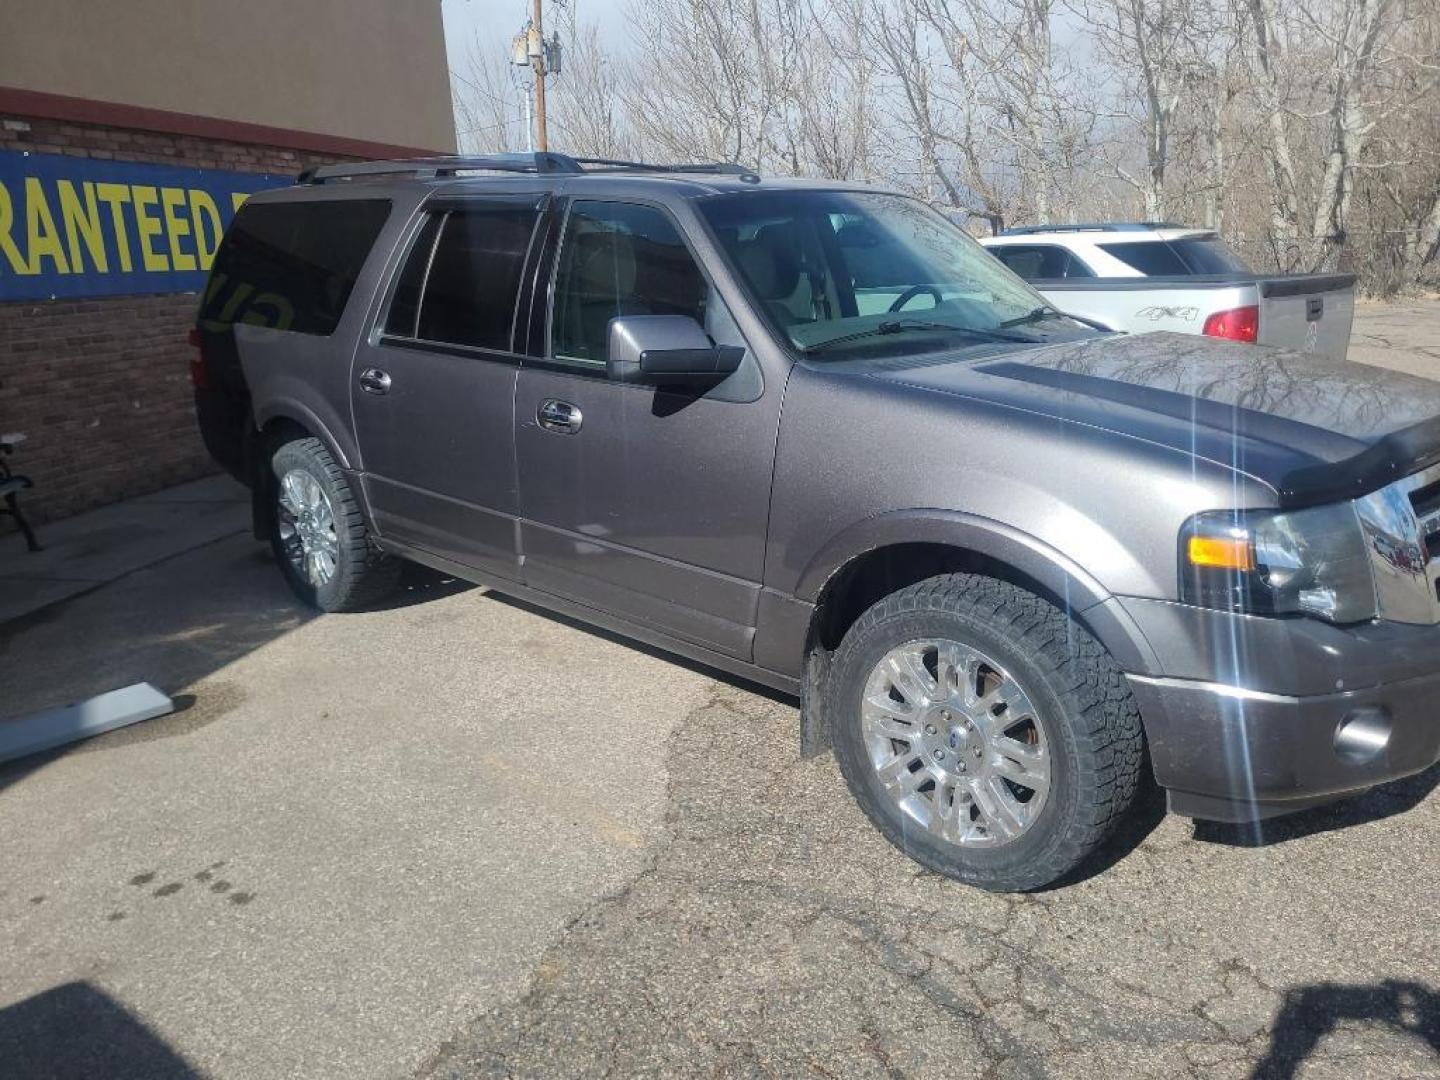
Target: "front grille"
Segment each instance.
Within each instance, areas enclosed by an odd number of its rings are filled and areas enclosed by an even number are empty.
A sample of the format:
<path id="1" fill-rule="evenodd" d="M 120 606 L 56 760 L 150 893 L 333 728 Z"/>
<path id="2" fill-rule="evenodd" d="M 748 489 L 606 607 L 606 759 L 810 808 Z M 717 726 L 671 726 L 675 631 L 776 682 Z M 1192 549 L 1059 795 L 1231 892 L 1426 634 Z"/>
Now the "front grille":
<path id="1" fill-rule="evenodd" d="M 1410 492 L 1409 499 L 1419 526 L 1420 534 L 1424 545 L 1433 558 L 1440 557 L 1440 480 L 1417 488 Z"/>
<path id="2" fill-rule="evenodd" d="M 1367 539 L 1381 617 L 1393 621 L 1418 624 L 1440 624 L 1440 465 L 1400 480 L 1357 500 L 1355 504 Z"/>

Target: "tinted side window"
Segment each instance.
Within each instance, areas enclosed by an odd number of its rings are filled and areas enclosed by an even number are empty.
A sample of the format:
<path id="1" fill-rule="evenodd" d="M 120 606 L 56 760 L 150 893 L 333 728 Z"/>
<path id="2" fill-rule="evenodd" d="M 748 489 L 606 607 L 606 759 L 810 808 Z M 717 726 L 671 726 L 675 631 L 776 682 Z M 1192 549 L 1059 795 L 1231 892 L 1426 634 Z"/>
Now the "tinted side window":
<path id="1" fill-rule="evenodd" d="M 1251 268 L 1217 237 L 1199 237 L 1171 241 L 1180 257 L 1189 267 L 1193 274 L 1251 273 Z"/>
<path id="2" fill-rule="evenodd" d="M 390 211 L 389 199 L 364 199 L 267 204 L 245 203 L 234 219 L 219 250 L 201 307 L 200 320 L 207 330 L 220 330 L 239 322 L 316 335 L 331 335 L 342 315 L 361 269 Z"/>
<path id="3" fill-rule="evenodd" d="M 1189 269 L 1168 243 L 1162 241 L 1107 243 L 1098 245 L 1100 249 L 1117 258 L 1139 272 L 1148 276 L 1177 275 L 1184 276 L 1190 273 Z"/>
<path id="4" fill-rule="evenodd" d="M 416 337 L 426 340 L 508 351 L 523 265 L 540 211 L 534 204 L 505 204 L 452 211 L 445 216 L 424 281 Z"/>
<path id="5" fill-rule="evenodd" d="M 396 284 L 384 326 L 385 333 L 414 338 L 416 334 L 421 294 L 430 265 L 439 228 L 444 219 L 444 214 L 429 214 L 412 247 Z"/>
<path id="6" fill-rule="evenodd" d="M 556 358 L 603 366 L 608 353 L 608 322 L 616 316 L 636 314 L 675 314 L 688 316 L 705 325 L 708 285 L 670 219 L 657 208 L 633 204 L 577 201 L 569 214 L 557 272 L 552 328 L 552 354 Z"/>
<path id="7" fill-rule="evenodd" d="M 1064 278 L 1093 278 L 1095 275 L 1088 265 L 1072 252 L 1067 251 L 1063 274 Z"/>
<path id="8" fill-rule="evenodd" d="M 1049 245 L 1015 245 L 989 249 L 1011 270 L 1025 280 L 1059 279 L 1067 276 L 1066 269 L 1069 258 L 1068 253 L 1062 248 Z"/>

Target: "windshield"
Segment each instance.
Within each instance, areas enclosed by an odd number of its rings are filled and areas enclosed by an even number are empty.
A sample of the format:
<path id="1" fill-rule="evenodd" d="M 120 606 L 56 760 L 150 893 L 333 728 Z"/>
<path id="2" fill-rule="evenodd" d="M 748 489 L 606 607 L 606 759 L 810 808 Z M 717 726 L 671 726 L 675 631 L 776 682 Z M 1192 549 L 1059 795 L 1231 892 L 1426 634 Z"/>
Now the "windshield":
<path id="1" fill-rule="evenodd" d="M 918 200 L 898 195 L 837 191 L 786 191 L 727 195 L 701 201 L 700 209 L 750 291 L 775 326 L 805 356 L 827 360 L 906 354 L 1003 341 L 1029 342 L 1090 334 L 1089 330 L 1053 311 L 1044 299 L 956 226 Z"/>

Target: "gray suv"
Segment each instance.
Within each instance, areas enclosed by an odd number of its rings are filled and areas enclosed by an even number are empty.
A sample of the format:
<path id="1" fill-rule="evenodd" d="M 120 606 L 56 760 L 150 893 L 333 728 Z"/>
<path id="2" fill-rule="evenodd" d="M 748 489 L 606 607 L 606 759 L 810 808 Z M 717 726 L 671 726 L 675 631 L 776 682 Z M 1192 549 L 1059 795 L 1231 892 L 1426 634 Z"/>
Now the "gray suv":
<path id="1" fill-rule="evenodd" d="M 857 802 L 891 841 L 928 868 L 992 890 L 1034 889 L 1068 875 L 1100 844 L 1152 776 L 1178 814 L 1239 822 L 1285 813 L 1422 770 L 1440 758 L 1440 573 L 1440 384 L 1373 368 L 1190 336 L 1108 334 L 1062 314 L 924 202 L 852 184 L 763 179 L 726 166 L 654 167 L 545 154 L 328 167 L 247 201 L 225 237 L 198 318 L 194 374 L 201 429 L 214 456 L 253 487 L 256 526 L 300 597 L 325 611 L 354 610 L 383 598 L 410 559 L 799 696 L 802 751 L 832 748 Z"/>

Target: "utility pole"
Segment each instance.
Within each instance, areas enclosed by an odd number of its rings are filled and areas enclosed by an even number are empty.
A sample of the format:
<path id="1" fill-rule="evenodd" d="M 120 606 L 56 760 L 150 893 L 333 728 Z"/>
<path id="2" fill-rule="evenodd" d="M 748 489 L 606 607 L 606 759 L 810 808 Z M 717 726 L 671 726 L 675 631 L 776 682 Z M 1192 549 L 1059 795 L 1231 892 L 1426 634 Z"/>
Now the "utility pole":
<path id="1" fill-rule="evenodd" d="M 547 120 L 546 114 L 545 81 L 547 72 L 542 19 L 542 0 L 533 0 L 532 17 L 532 33 L 541 46 L 530 50 L 533 70 L 535 74 L 535 107 L 536 149 L 541 152 L 548 151 Z"/>
<path id="2" fill-rule="evenodd" d="M 560 75 L 562 63 L 562 47 L 558 33 L 548 42 L 544 37 L 542 23 L 542 0 L 532 0 L 531 17 L 511 41 L 511 62 L 518 67 L 529 67 L 533 74 L 534 125 L 530 119 L 531 92 L 526 94 L 526 113 L 527 143 L 536 151 L 543 152 L 548 150 L 548 140 L 545 90 L 547 77 Z"/>

